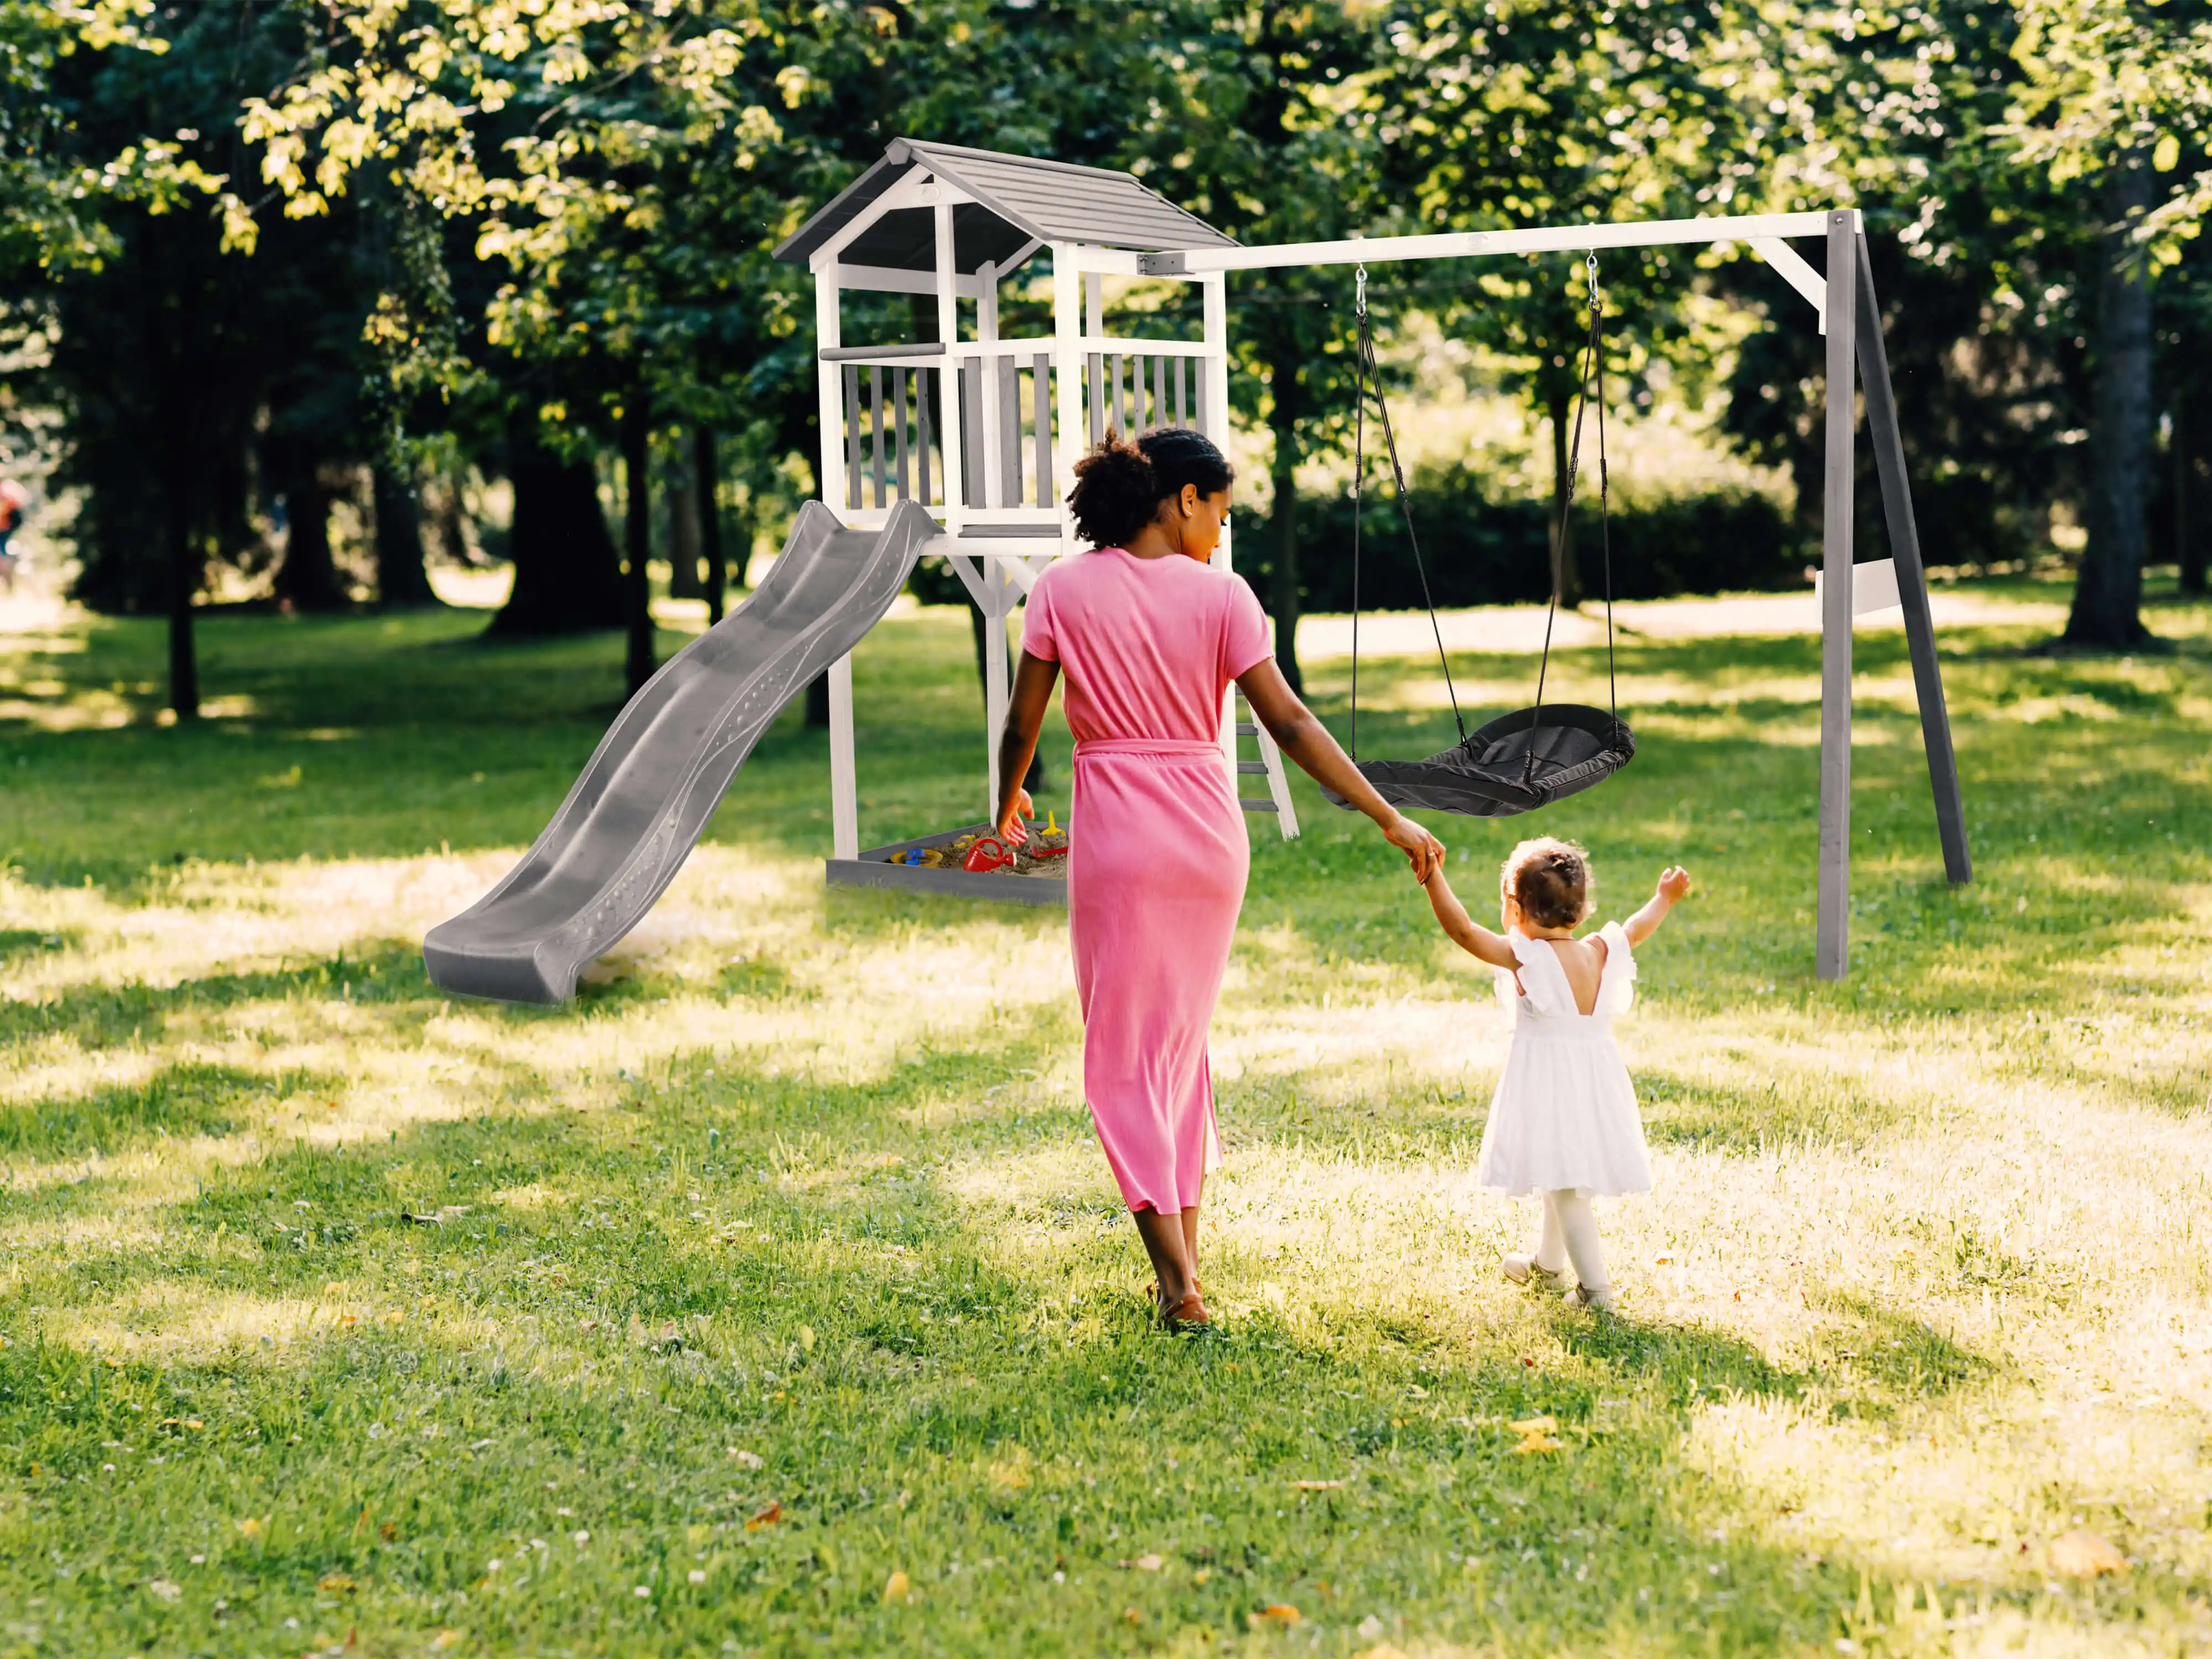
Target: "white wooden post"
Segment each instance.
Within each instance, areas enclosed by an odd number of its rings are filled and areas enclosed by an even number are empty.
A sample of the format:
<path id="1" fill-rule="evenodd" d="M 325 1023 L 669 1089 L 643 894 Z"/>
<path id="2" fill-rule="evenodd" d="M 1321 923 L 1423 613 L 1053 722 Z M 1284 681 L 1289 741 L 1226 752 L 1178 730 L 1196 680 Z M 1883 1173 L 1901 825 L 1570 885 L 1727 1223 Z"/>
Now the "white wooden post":
<path id="1" fill-rule="evenodd" d="M 1206 434 L 1218 445 L 1225 447 L 1228 430 L 1227 374 L 1227 328 L 1224 276 L 1217 274 L 1200 278 L 1206 370 L 1202 424 Z M 1231 797 L 1240 795 L 1235 714 L 1235 687 L 1224 690 L 1219 720 L 1220 738 Z M 1225 524 L 1214 561 L 1224 572 L 1233 569 L 1233 540 L 1230 526 Z"/>
<path id="2" fill-rule="evenodd" d="M 983 449 L 983 507 L 1006 506 L 1008 491 L 1004 477 L 1001 420 L 1005 418 L 998 359 L 994 351 L 977 360 L 981 379 L 981 430 L 974 435 Z M 978 344 L 994 349 L 999 343 L 998 271 L 987 261 L 978 270 L 977 325 Z"/>
<path id="3" fill-rule="evenodd" d="M 996 812 L 1000 787 L 999 744 L 1008 711 L 1009 692 L 1006 621 L 1011 611 L 1014 590 L 1000 558 L 979 559 L 990 602 L 985 607 L 984 652 L 990 803 L 987 810 L 987 819 Z"/>
<path id="4" fill-rule="evenodd" d="M 817 381 L 819 420 L 819 460 L 817 475 L 824 503 L 835 509 L 849 509 L 854 504 L 846 499 L 846 469 L 844 459 L 844 416 L 839 366 L 821 355 L 842 345 L 839 286 L 833 266 L 817 274 Z"/>
<path id="5" fill-rule="evenodd" d="M 940 379 L 940 455 L 944 475 L 944 514 L 947 532 L 957 535 L 963 526 L 966 500 L 962 435 L 958 361 L 956 356 L 959 333 L 952 204 L 940 200 L 934 205 L 935 269 L 939 341 L 946 347 Z"/>
<path id="6" fill-rule="evenodd" d="M 855 859 L 859 852 L 855 750 L 851 688 L 851 658 L 848 653 L 829 668 L 830 775 L 834 857 L 842 860 Z M 819 479 L 824 503 L 847 512 L 859 504 L 847 499 L 842 391 L 838 364 L 821 360 L 817 369 L 820 434 Z M 817 345 L 823 352 L 842 345 L 839 285 L 833 268 L 817 273 Z"/>
<path id="7" fill-rule="evenodd" d="M 834 856 L 842 860 L 857 859 L 860 848 L 857 820 L 856 770 L 853 705 L 852 656 L 849 653 L 836 660 L 828 671 Z"/>
<path id="8" fill-rule="evenodd" d="M 1055 351 L 1054 362 L 1058 428 L 1054 446 L 1055 502 L 1060 514 L 1062 550 L 1072 550 L 1073 539 L 1073 519 L 1065 502 L 1074 484 L 1073 465 L 1089 448 L 1082 401 L 1081 292 L 1084 281 L 1077 270 L 1078 252 L 1073 244 L 1053 244 Z"/>

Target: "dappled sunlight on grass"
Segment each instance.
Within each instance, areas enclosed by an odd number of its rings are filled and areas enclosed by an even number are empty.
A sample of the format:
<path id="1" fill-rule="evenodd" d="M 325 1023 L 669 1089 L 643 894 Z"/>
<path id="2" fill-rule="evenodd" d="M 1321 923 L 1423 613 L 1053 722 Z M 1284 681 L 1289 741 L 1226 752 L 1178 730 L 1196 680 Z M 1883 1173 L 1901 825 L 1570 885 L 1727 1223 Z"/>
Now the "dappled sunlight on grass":
<path id="1" fill-rule="evenodd" d="M 0 1602 L 37 1598 L 50 1651 L 422 1651 L 446 1628 L 483 1651 L 1000 1651 L 1644 1652 L 2173 1650 L 2212 1632 L 2212 1274 L 2203 1244 L 2212 1176 L 2212 665 L 2198 653 L 2121 663 L 2019 657 L 2016 622 L 1945 641 L 1978 879 L 1943 884 L 1900 641 L 1864 635 L 1854 806 L 1854 976 L 1838 986 L 1810 976 L 1818 651 L 1808 637 L 1627 641 L 1621 690 L 1644 745 L 1619 778 L 1530 822 L 1438 821 L 1462 896 L 1488 909 L 1504 848 L 1539 828 L 1591 846 L 1606 917 L 1632 910 L 1664 861 L 1689 862 L 1699 890 L 1640 956 L 1639 1011 L 1621 1028 L 1652 1141 L 1657 1192 L 1600 1206 L 1624 1316 L 1595 1321 L 1498 1276 L 1534 1212 L 1480 1191 L 1472 1174 L 1504 1029 L 1487 972 L 1443 944 L 1401 866 L 1300 781 L 1301 840 L 1262 826 L 1213 1042 L 1225 1161 L 1206 1190 L 1204 1275 L 1223 1333 L 1178 1344 L 1146 1329 L 1143 1261 L 1087 1121 L 1064 916 L 822 888 L 827 753 L 790 715 L 773 729 L 665 902 L 562 1011 L 456 1001 L 424 978 L 419 938 L 495 881 L 559 801 L 619 694 L 618 641 L 485 649 L 440 617 L 209 623 L 209 684 L 255 713 L 189 732 L 151 726 L 155 628 L 72 621 L 0 649 L 21 702 L 125 710 L 120 729 L 0 720 Z M 980 808 L 982 731 L 964 617 L 921 611 L 878 629 L 858 659 L 864 838 L 970 822 Z M 1433 662 L 1363 664 L 1363 749 L 1421 754 L 1450 738 Z M 2133 1565 L 2101 1583 L 2060 1573 L 2051 1547 L 2076 1525 L 2107 1536 Z M 1462 689 L 1519 704 L 1522 658 L 1468 656 Z M 1346 663 L 1312 676 L 1322 714 L 1343 730 Z M 1601 682 L 1601 653 L 1562 657 L 1575 696 Z M 1543 1415 L 1558 1445 L 1530 1454 L 1511 1424 Z M 1301 1610 L 1280 1636 L 1249 1623 L 1274 1605 Z M 2202 610 L 2157 620 L 2201 641 Z"/>

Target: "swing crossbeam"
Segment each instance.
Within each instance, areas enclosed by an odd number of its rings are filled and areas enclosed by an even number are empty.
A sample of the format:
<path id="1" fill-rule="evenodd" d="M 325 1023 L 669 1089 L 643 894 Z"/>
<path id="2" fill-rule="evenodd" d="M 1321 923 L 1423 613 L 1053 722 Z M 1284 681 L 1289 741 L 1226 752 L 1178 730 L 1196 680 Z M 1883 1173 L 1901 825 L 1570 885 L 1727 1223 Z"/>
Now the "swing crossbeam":
<path id="1" fill-rule="evenodd" d="M 1212 246 L 1139 254 L 1136 263 L 1140 275 L 1197 276 L 1244 270 L 1689 245 L 1743 244 L 1814 307 L 1825 337 L 1827 385 L 1844 391 L 1826 402 L 1824 442 L 1821 720 L 1815 971 L 1820 979 L 1841 980 L 1848 970 L 1856 410 L 1852 390 L 1862 389 L 1912 667 L 1946 878 L 1955 886 L 1972 880 L 1960 789 L 1892 381 L 1881 338 L 1863 217 L 1855 208 L 1832 210 L 1352 239 L 1252 247 Z M 1814 270 L 1789 243 L 1814 237 L 1824 243 L 1825 271 Z"/>
<path id="2" fill-rule="evenodd" d="M 1301 242 L 1256 246 L 1194 248 L 1142 254 L 1136 260 L 1139 275 L 1190 276 L 1218 272 L 1432 258 L 1447 258 L 1816 237 L 1827 236 L 1832 215 L 1825 210 L 1755 216 L 1710 216 L 1629 223 L 1592 223 L 1490 232 L 1444 233 Z M 1855 233 L 1863 229 L 1856 210 L 1848 210 Z"/>

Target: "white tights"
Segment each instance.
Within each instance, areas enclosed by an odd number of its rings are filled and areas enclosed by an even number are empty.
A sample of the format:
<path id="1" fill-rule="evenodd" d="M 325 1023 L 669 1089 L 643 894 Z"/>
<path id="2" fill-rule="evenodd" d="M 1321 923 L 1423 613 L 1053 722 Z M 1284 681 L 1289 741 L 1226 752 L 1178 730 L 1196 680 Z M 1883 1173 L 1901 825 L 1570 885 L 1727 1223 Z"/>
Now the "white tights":
<path id="1" fill-rule="evenodd" d="M 1598 1224 L 1589 1198 L 1577 1188 L 1548 1190 L 1542 1194 L 1542 1214 L 1540 1235 L 1534 1259 L 1536 1266 L 1547 1273 L 1560 1274 L 1571 1261 L 1581 1285 L 1592 1294 L 1603 1294 L 1610 1289 L 1600 1242 Z"/>

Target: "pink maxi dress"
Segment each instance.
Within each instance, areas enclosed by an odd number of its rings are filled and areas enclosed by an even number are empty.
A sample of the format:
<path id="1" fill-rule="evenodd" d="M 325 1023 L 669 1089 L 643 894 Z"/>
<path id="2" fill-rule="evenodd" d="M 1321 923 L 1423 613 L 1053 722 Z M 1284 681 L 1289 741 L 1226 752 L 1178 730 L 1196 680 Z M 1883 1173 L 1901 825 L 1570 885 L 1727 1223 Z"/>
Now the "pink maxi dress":
<path id="1" fill-rule="evenodd" d="M 1249 854 L 1243 815 L 1226 775 L 1218 732 L 1227 684 L 1271 654 L 1263 611 L 1244 580 L 1177 555 L 1144 561 L 1112 547 L 1055 563 L 1040 577 L 1025 605 L 1023 650 L 1063 668 L 1065 713 L 1076 741 L 1070 813 L 1069 931 L 1085 1027 L 1084 1089 L 1103 1147 L 1128 1207 L 1173 1214 L 1198 1201 L 1205 1174 L 1219 1162 L 1206 1037 L 1248 878 Z"/>

